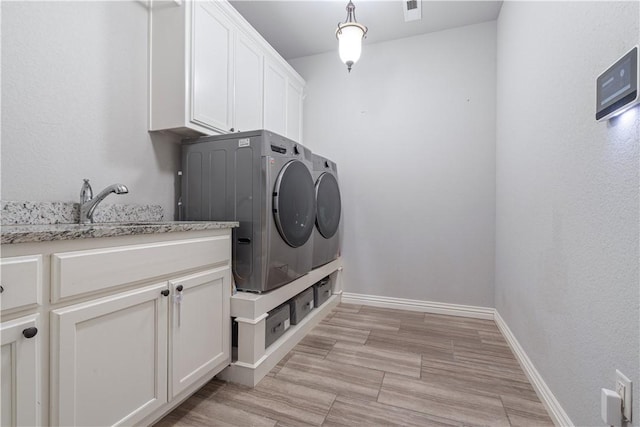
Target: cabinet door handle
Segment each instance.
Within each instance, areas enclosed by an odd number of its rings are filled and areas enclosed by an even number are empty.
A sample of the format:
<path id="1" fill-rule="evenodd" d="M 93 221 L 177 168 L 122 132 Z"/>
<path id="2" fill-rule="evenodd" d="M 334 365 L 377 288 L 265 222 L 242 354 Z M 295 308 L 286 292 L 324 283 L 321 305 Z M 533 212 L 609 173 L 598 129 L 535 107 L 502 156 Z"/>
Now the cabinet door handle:
<path id="1" fill-rule="evenodd" d="M 164 289 L 166 290 L 161 291 L 161 294 L 166 297 L 167 296 L 168 296 L 170 292 L 168 289 Z"/>
<path id="2" fill-rule="evenodd" d="M 35 327 L 31 327 L 23 330 L 23 336 L 28 339 L 32 338 L 37 335 L 38 329 Z"/>
<path id="3" fill-rule="evenodd" d="M 0 286 L 0 293 L 3 293 L 4 292 L 4 288 L 1 284 Z"/>
<path id="4" fill-rule="evenodd" d="M 182 292 L 184 288 L 183 289 L 183 285 L 179 285 L 176 287 L 176 291 L 181 292 Z"/>

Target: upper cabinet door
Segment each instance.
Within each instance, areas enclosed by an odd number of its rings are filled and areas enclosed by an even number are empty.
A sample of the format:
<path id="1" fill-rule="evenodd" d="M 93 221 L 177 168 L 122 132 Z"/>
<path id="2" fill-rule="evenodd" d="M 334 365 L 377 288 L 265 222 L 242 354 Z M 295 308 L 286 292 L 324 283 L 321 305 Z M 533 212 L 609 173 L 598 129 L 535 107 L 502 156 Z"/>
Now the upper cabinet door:
<path id="1" fill-rule="evenodd" d="M 270 62 L 266 62 L 265 66 L 264 91 L 264 128 L 284 136 L 286 133 L 286 103 L 287 99 L 286 95 L 287 81 L 287 77 L 281 69 Z"/>
<path id="2" fill-rule="evenodd" d="M 192 120 L 204 126 L 216 128 L 223 132 L 229 131 L 232 126 L 231 116 L 233 95 L 232 90 L 232 69 L 233 59 L 232 55 L 233 37 L 232 24 L 226 20 L 211 2 L 194 2 L 193 18 L 192 57 Z"/>
<path id="3" fill-rule="evenodd" d="M 303 89 L 291 80 L 289 80 L 287 87 L 287 131 L 286 136 L 295 141 L 302 142 L 302 113 Z"/>
<path id="4" fill-rule="evenodd" d="M 235 71 L 234 86 L 235 90 L 234 117 L 234 127 L 236 131 L 245 131 L 257 129 L 261 129 L 263 122 L 263 61 L 264 55 L 256 45 L 248 38 L 241 33 L 238 33 L 236 38 L 235 51 Z"/>

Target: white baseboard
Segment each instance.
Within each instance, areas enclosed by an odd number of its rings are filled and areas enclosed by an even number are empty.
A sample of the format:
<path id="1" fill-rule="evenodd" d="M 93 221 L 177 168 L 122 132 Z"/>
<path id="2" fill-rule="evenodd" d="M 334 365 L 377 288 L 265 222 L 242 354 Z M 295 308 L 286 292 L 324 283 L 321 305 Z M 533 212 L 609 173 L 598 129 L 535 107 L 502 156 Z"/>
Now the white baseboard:
<path id="1" fill-rule="evenodd" d="M 556 426 L 575 426 L 571 420 L 551 391 L 507 325 L 496 309 L 494 319 L 500 331 L 511 348 L 522 368 L 537 394 Z"/>
<path id="2" fill-rule="evenodd" d="M 372 306 L 422 312 L 428 313 L 449 315 L 474 318 L 492 320 L 494 319 L 494 309 L 492 308 L 435 302 L 388 297 L 342 292 L 342 303 L 367 305 Z"/>

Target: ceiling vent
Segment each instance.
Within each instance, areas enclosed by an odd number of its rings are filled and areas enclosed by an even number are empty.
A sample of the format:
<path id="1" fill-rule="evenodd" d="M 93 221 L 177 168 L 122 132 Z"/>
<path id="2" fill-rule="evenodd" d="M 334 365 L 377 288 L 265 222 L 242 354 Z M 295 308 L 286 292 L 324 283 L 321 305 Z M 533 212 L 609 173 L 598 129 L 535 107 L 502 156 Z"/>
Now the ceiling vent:
<path id="1" fill-rule="evenodd" d="M 402 1 L 404 13 L 405 22 L 407 22 L 421 19 L 421 0 L 406 0 Z"/>

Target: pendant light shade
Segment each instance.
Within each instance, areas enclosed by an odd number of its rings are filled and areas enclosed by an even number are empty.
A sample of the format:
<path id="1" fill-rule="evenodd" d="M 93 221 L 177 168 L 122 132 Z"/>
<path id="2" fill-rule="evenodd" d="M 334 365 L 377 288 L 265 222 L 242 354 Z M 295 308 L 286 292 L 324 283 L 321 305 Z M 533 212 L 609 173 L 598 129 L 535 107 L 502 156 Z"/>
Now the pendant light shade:
<path id="1" fill-rule="evenodd" d="M 362 41 L 368 31 L 367 27 L 356 22 L 355 17 L 355 7 L 350 0 L 346 8 L 347 12 L 347 17 L 345 23 L 339 23 L 336 32 L 336 36 L 339 42 L 339 55 L 342 62 L 346 64 L 349 72 L 354 64 L 358 61 L 361 55 Z"/>

